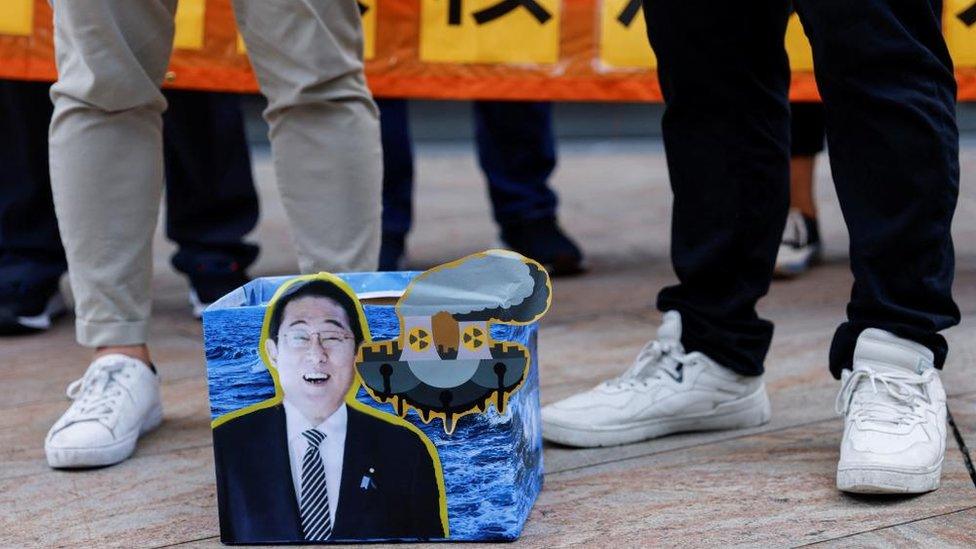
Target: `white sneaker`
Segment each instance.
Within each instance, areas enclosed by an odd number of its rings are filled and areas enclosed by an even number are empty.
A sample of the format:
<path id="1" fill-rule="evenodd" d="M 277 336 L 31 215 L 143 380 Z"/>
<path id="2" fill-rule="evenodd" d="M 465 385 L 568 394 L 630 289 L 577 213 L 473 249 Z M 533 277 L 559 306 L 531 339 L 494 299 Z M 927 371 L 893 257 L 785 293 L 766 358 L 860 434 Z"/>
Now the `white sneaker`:
<path id="1" fill-rule="evenodd" d="M 45 440 L 45 450 L 49 466 L 56 468 L 91 467 L 115 464 L 127 458 L 133 453 L 138 437 L 159 425 L 162 419 L 158 377 L 142 361 L 120 354 L 110 354 L 93 361 L 83 377 L 70 384 L 66 395 L 74 401 L 70 407 L 52 427 Z"/>
<path id="2" fill-rule="evenodd" d="M 665 313 L 656 340 L 650 342 L 641 350 L 632 367 L 621 376 L 604 382 L 592 389 L 542 408 L 543 436 L 548 440 L 576 447 L 595 447 L 630 443 L 679 432 L 753 427 L 765 423 L 770 419 L 770 405 L 761 378 L 740 375 L 719 365 L 704 354 L 697 352 L 685 354 L 681 342 L 681 316 L 676 310 Z"/>
<path id="3" fill-rule="evenodd" d="M 56 290 L 48 299 L 43 310 L 34 314 L 25 314 L 21 311 L 16 310 L 16 305 L 13 309 L 7 308 L 0 310 L 0 335 L 15 335 L 45 331 L 51 328 L 54 321 L 65 314 L 67 310 L 64 300 L 60 292 Z"/>
<path id="4" fill-rule="evenodd" d="M 844 371 L 842 377 L 843 385 L 837 399 L 837 412 L 845 415 L 845 426 L 837 472 L 837 488 L 843 491 L 861 493 L 921 493 L 938 489 L 946 447 L 947 425 L 946 394 L 933 363 L 933 353 L 925 346 L 878 329 L 867 329 L 860 334 L 854 351 L 853 370 Z"/>
<path id="5" fill-rule="evenodd" d="M 784 231 L 775 262 L 774 273 L 777 277 L 788 278 L 801 275 L 808 271 L 820 258 L 821 252 L 821 245 L 816 219 L 805 217 L 798 209 L 791 209 L 788 215 Z"/>

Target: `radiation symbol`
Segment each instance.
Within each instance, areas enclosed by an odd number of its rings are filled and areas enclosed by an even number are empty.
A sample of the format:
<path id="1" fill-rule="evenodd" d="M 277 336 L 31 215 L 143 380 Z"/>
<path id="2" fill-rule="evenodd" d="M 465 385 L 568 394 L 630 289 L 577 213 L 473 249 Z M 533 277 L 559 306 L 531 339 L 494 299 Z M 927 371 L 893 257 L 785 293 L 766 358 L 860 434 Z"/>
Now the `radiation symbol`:
<path id="1" fill-rule="evenodd" d="M 425 351 L 430 346 L 431 342 L 430 340 L 431 336 L 429 332 L 423 328 L 416 328 L 411 330 L 408 336 L 408 344 L 413 351 L 420 352 Z"/>
<path id="2" fill-rule="evenodd" d="M 476 326 L 471 326 L 465 330 L 462 337 L 462 341 L 466 348 L 473 351 L 478 349 L 485 344 L 485 334 L 484 330 Z"/>

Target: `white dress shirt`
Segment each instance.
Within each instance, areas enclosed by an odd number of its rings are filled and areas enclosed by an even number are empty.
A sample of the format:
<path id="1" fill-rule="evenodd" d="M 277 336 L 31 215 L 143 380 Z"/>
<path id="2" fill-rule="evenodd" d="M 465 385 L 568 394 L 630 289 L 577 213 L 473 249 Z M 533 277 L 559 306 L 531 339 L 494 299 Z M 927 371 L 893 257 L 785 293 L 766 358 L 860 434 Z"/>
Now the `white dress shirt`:
<path id="1" fill-rule="evenodd" d="M 284 405 L 286 416 L 286 427 L 292 478 L 297 501 L 301 506 L 301 486 L 302 464 L 308 442 L 302 434 L 306 430 L 314 428 L 325 434 L 325 438 L 320 445 L 320 454 L 324 462 L 330 513 L 334 524 L 339 501 L 347 423 L 347 409 L 344 403 L 320 425 L 314 425 L 286 399 Z"/>

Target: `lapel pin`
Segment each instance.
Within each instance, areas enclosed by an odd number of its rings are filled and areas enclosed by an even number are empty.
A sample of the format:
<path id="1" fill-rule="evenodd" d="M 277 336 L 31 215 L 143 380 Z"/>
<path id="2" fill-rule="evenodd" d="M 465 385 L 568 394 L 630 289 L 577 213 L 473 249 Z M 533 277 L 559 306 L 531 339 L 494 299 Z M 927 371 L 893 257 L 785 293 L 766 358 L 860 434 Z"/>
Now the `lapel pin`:
<path id="1" fill-rule="evenodd" d="M 362 490 L 373 489 L 377 488 L 375 483 L 372 479 L 371 475 L 375 472 L 375 468 L 370 467 L 367 474 L 362 477 L 360 487 Z"/>

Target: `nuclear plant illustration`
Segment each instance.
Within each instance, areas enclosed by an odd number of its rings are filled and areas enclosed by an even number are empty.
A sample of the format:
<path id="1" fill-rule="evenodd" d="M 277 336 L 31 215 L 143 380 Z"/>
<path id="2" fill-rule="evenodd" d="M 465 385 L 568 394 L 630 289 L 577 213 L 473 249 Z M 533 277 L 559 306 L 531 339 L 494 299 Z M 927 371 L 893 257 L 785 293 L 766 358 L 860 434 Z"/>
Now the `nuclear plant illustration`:
<path id="1" fill-rule="evenodd" d="M 548 275 L 541 265 L 516 253 L 503 250 L 489 250 L 434 268 L 419 275 L 411 282 L 396 304 L 401 329 L 399 339 L 362 345 L 357 360 L 357 368 L 370 395 L 379 402 L 391 402 L 399 415 L 405 416 L 410 408 L 415 408 L 425 423 L 441 417 L 446 434 L 452 433 L 459 418 L 470 413 L 485 412 L 491 404 L 500 413 L 504 413 L 509 397 L 521 386 L 528 372 L 531 358 L 527 349 L 519 343 L 492 340 L 490 327 L 493 323 L 528 324 L 542 318 L 551 303 L 551 288 Z"/>

